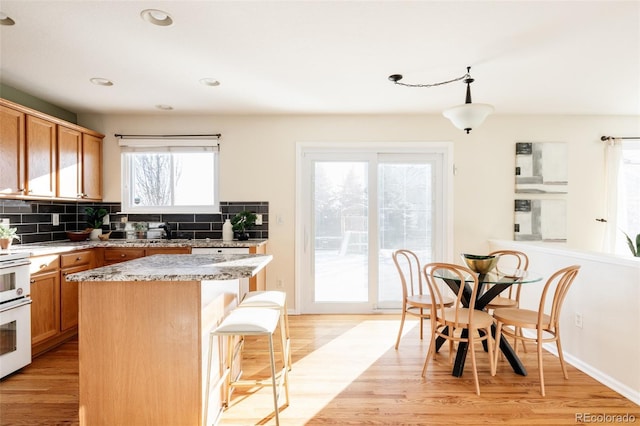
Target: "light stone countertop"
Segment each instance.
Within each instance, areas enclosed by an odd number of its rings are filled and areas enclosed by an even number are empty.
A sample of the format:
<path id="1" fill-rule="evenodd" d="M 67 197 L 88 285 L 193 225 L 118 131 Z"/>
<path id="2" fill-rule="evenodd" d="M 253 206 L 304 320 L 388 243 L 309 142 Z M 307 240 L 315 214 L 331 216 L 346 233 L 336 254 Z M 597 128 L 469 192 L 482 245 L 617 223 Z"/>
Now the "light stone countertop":
<path id="1" fill-rule="evenodd" d="M 249 278 L 261 270 L 273 259 L 273 255 L 243 254 L 224 255 L 216 254 L 159 254 L 67 275 L 66 280 L 71 281 L 188 281 L 229 280 L 244 278 Z"/>
<path id="2" fill-rule="evenodd" d="M 247 248 L 260 246 L 267 243 L 267 239 L 252 239 L 244 241 L 227 241 L 212 239 L 174 239 L 170 240 L 162 239 L 139 239 L 134 240 L 118 239 L 112 239 L 104 241 L 93 241 L 89 240 L 77 242 L 67 240 L 25 244 L 13 244 L 9 250 L 0 250 L 0 253 L 28 252 L 30 256 L 57 254 L 78 250 L 102 247 L 112 247 L 119 248 L 174 247 L 211 248 Z"/>

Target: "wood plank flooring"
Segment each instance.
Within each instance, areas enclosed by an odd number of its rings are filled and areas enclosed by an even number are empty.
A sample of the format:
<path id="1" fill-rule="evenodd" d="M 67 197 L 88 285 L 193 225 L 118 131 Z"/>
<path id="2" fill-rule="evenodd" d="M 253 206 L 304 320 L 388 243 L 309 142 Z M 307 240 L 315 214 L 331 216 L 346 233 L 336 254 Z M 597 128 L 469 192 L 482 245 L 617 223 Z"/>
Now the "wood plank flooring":
<path id="1" fill-rule="evenodd" d="M 564 380 L 557 358 L 551 354 L 545 353 L 545 377 L 547 397 L 540 397 L 535 354 L 532 347 L 521 357 L 529 373 L 526 377 L 515 375 L 505 360 L 499 361 L 497 376 L 490 376 L 487 356 L 478 345 L 477 354 L 481 396 L 475 396 L 469 358 L 463 378 L 452 377 L 446 348 L 429 364 L 426 379 L 419 377 L 429 341 L 419 341 L 417 322 L 408 322 L 398 352 L 393 348 L 399 323 L 399 315 L 304 315 L 290 317 L 294 366 L 290 374 L 290 406 L 280 409 L 281 425 L 453 425 L 509 424 L 520 425 L 550 424 L 555 425 L 588 423 L 580 420 L 580 415 L 633 415 L 636 423 L 640 423 L 640 407 L 569 365 L 569 380 Z M 18 374 L 7 377 L 0 382 L 0 419 L 2 425 L 78 425 L 78 380 L 77 341 L 70 341 L 35 360 Z M 255 425 L 274 424 L 271 388 L 234 392 L 231 406 L 223 414 L 219 424 Z M 268 376 L 266 341 L 247 339 L 244 361 L 244 376 Z"/>

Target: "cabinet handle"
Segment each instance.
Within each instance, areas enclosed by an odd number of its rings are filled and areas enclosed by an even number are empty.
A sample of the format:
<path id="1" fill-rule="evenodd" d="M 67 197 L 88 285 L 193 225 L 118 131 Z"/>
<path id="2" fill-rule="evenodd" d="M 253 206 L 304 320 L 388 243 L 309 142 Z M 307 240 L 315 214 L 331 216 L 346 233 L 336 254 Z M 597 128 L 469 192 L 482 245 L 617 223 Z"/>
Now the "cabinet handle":
<path id="1" fill-rule="evenodd" d="M 36 282 L 36 280 L 35 279 L 31 279 L 30 282 L 32 284 Z"/>
<path id="2" fill-rule="evenodd" d="M 76 258 L 76 261 L 81 261 L 82 259 L 80 256 Z"/>
<path id="3" fill-rule="evenodd" d="M 42 269 L 47 267 L 47 264 L 41 264 L 39 268 Z"/>
<path id="4" fill-rule="evenodd" d="M 124 258 L 125 256 L 126 258 L 126 254 L 121 254 L 120 257 Z"/>

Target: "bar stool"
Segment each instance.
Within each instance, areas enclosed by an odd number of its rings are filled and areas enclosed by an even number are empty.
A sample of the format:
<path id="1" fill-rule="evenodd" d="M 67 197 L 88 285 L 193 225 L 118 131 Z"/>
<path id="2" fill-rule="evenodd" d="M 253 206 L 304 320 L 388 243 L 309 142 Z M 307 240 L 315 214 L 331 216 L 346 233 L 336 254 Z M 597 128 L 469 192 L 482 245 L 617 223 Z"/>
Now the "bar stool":
<path id="1" fill-rule="evenodd" d="M 286 293 L 282 291 L 277 291 L 271 290 L 269 291 L 251 291 L 246 294 L 238 306 L 238 308 L 245 308 L 249 307 L 256 308 L 268 308 L 280 310 L 280 325 L 281 343 L 283 362 L 290 372 L 292 365 L 288 316 L 286 302 Z"/>
<path id="2" fill-rule="evenodd" d="M 270 308 L 247 308 L 235 309 L 223 320 L 221 324 L 210 333 L 209 344 L 209 355 L 207 367 L 207 378 L 205 395 L 204 424 L 208 426 L 208 406 L 211 383 L 211 367 L 214 344 L 214 339 L 218 336 L 226 336 L 226 358 L 223 362 L 223 373 L 216 383 L 214 387 L 224 384 L 224 397 L 223 406 L 228 407 L 233 388 L 243 386 L 271 386 L 273 390 L 273 397 L 276 425 L 279 425 L 279 401 L 282 389 L 284 387 L 286 399 L 285 407 L 289 405 L 288 379 L 288 371 L 285 364 L 278 376 L 276 372 L 273 339 L 273 335 L 280 319 L 280 312 Z M 271 377 L 270 384 L 260 380 L 247 380 L 241 379 L 241 371 L 235 379 L 232 375 L 234 364 L 234 358 L 239 355 L 235 347 L 242 347 L 234 344 L 234 338 L 248 335 L 263 336 L 268 336 Z"/>

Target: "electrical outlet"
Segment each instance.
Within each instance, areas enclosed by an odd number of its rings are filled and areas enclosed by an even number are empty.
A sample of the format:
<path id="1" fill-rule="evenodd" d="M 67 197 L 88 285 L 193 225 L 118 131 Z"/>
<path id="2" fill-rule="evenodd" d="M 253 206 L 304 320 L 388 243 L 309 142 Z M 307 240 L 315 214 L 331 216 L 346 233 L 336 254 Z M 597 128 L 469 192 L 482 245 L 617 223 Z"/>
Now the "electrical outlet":
<path id="1" fill-rule="evenodd" d="M 104 216 L 103 221 L 103 225 L 110 225 L 110 219 L 109 214 L 108 214 Z"/>
<path id="2" fill-rule="evenodd" d="M 256 219 L 255 224 L 258 225 L 262 225 L 263 223 L 263 219 L 262 214 L 256 214 Z"/>
<path id="3" fill-rule="evenodd" d="M 53 213 L 52 216 L 52 225 L 55 226 L 59 226 L 60 222 L 59 221 L 59 214 L 57 213 Z"/>
<path id="4" fill-rule="evenodd" d="M 576 327 L 581 328 L 583 327 L 583 315 L 580 313 L 575 313 L 574 323 Z"/>
<path id="5" fill-rule="evenodd" d="M 5 226 L 8 227 L 10 226 L 10 219 L 8 218 L 1 218 L 0 220 L 0 224 Z"/>

